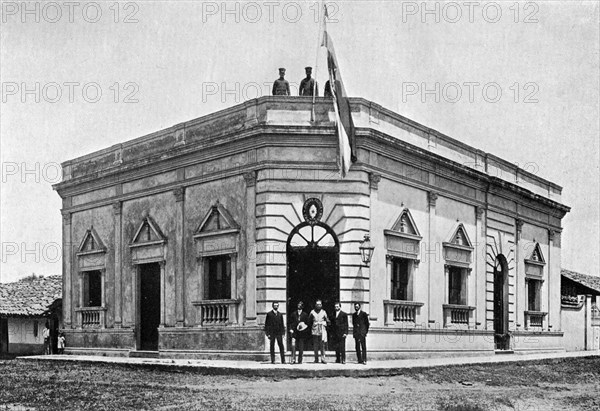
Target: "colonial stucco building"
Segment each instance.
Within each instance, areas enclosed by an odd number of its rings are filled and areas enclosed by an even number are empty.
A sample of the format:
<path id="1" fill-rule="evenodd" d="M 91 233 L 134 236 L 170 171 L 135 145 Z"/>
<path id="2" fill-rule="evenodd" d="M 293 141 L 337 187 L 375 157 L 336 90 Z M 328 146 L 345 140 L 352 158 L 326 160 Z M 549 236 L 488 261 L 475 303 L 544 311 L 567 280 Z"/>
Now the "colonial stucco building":
<path id="1" fill-rule="evenodd" d="M 358 159 L 345 179 L 339 179 L 336 164 L 338 150 L 331 99 L 317 98 L 315 120 L 311 122 L 311 99 L 298 97 L 264 97 L 63 163 L 64 180 L 54 187 L 63 199 L 64 324 L 70 352 L 102 352 L 122 355 L 151 350 L 165 356 L 201 356 L 260 357 L 267 351 L 262 325 L 273 300 L 281 302 L 282 312 L 302 300 L 309 306 L 319 297 L 329 310 L 337 299 L 349 313 L 352 302 L 360 301 L 372 320 L 367 346 L 373 355 L 392 357 L 420 353 L 484 353 L 496 350 L 563 350 L 560 314 L 561 220 L 569 208 L 561 203 L 561 187 L 504 160 L 466 145 L 364 99 L 351 98 L 352 114 L 356 127 Z M 375 248 L 370 265 L 364 265 L 358 248 L 367 233 Z"/>
<path id="2" fill-rule="evenodd" d="M 62 287 L 62 276 L 56 275 L 46 277 L 33 275 L 11 283 L 0 283 L 0 356 L 4 354 L 43 354 L 45 349 L 43 333 L 46 323 L 49 327 L 52 352 L 57 353 L 57 344 L 58 330 L 61 326 L 62 309 L 61 305 Z"/>

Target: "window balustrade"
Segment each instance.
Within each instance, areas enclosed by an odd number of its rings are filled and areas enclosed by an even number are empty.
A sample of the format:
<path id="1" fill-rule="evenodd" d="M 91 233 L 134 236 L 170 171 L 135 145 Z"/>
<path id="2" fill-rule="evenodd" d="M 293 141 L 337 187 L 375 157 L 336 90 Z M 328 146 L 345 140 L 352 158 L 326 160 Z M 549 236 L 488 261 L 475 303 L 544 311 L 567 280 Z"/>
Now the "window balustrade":
<path id="1" fill-rule="evenodd" d="M 415 325 L 418 309 L 425 304 L 411 301 L 395 300 L 384 300 L 385 318 L 385 325 L 391 325 L 395 324 L 406 325 Z"/>
<path id="2" fill-rule="evenodd" d="M 534 311 L 525 311 L 525 328 L 530 329 L 535 328 L 542 329 L 544 324 L 544 319 L 547 314 L 546 312 Z"/>
<path id="3" fill-rule="evenodd" d="M 455 326 L 459 326 L 468 327 L 471 323 L 471 312 L 475 310 L 475 307 L 471 306 L 464 305 L 450 304 L 443 304 L 444 320 L 444 327 Z"/>
<path id="4" fill-rule="evenodd" d="M 193 305 L 199 307 L 200 313 L 200 326 L 209 326 L 222 325 L 237 324 L 238 319 L 237 313 L 237 309 L 240 301 L 232 299 L 222 299 L 218 300 L 208 300 L 193 302 Z"/>
<path id="5" fill-rule="evenodd" d="M 81 328 L 105 328 L 105 317 L 106 307 L 83 307 L 77 309 L 79 316 L 79 323 L 81 326 Z"/>

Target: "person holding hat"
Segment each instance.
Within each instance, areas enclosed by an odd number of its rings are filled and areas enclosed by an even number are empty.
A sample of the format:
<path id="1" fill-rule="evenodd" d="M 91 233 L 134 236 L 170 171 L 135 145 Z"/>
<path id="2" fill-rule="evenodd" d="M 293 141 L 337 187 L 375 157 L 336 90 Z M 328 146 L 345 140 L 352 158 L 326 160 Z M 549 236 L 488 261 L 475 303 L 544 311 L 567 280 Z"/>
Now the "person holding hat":
<path id="1" fill-rule="evenodd" d="M 296 364 L 296 347 L 298 350 L 298 363 L 301 364 L 303 359 L 304 344 L 309 332 L 307 323 L 309 318 L 307 313 L 303 311 L 304 304 L 301 300 L 297 305 L 297 310 L 292 312 L 290 316 L 289 327 L 289 331 L 291 339 L 291 350 L 292 354 L 291 363 Z"/>
<path id="2" fill-rule="evenodd" d="M 279 78 L 275 80 L 272 90 L 272 95 L 283 95 L 290 96 L 290 87 L 288 81 L 284 79 L 286 70 L 285 68 L 279 68 Z"/>
<path id="3" fill-rule="evenodd" d="M 318 96 L 318 88 L 314 80 L 311 76 L 312 72 L 312 67 L 305 67 L 306 74 L 306 78 L 303 79 L 300 84 L 299 93 L 300 96 L 313 96 L 313 91 L 315 94 L 315 96 Z"/>

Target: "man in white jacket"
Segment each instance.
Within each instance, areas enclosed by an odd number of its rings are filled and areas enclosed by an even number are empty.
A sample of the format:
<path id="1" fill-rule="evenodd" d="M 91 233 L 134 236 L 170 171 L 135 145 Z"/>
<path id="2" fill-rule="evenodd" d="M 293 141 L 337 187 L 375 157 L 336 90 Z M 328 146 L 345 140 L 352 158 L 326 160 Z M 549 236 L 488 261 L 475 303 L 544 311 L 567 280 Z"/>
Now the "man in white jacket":
<path id="1" fill-rule="evenodd" d="M 321 353 L 321 363 L 325 364 L 324 337 L 326 340 L 326 326 L 330 323 L 326 312 L 322 308 L 322 300 L 317 300 L 314 308 L 309 315 L 309 322 L 311 325 L 311 330 L 313 338 L 313 346 L 315 358 L 315 363 L 319 363 L 319 349 Z"/>

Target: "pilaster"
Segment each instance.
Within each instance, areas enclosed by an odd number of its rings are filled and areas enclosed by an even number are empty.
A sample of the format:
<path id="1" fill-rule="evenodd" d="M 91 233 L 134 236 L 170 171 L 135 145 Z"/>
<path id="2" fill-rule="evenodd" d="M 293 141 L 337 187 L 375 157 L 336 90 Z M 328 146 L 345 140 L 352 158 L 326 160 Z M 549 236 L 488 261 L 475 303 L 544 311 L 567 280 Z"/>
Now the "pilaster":
<path id="1" fill-rule="evenodd" d="M 163 260 L 159 262 L 160 270 L 161 295 L 160 308 L 160 327 L 162 328 L 166 327 L 166 276 L 165 272 L 166 266 L 166 261 Z M 139 308 L 139 299 L 136 299 L 136 303 Z M 139 283 L 139 279 L 135 279 Z M 139 313 L 138 315 L 138 322 L 139 320 Z M 138 272 L 140 270 L 135 270 Z"/>
<path id="2" fill-rule="evenodd" d="M 184 221 L 185 217 L 184 213 L 185 199 L 185 187 L 181 186 L 174 189 L 173 192 L 175 198 L 176 218 L 175 253 L 175 273 L 174 277 L 175 283 L 175 305 L 176 327 L 183 327 L 185 316 L 185 299 L 184 286 L 185 282 L 184 251 L 185 247 L 184 234 Z M 161 267 L 161 272 L 164 270 Z"/>
<path id="3" fill-rule="evenodd" d="M 435 318 L 433 315 L 434 310 L 440 311 L 442 307 L 432 307 L 432 302 L 436 300 L 432 296 L 433 283 L 432 276 L 432 272 L 436 267 L 437 253 L 442 251 L 437 249 L 442 246 L 436 242 L 436 206 L 438 195 L 435 191 L 430 191 L 428 194 L 428 242 L 425 246 L 427 247 L 426 253 L 427 263 L 427 290 L 428 288 L 427 300 L 425 304 L 427 307 L 427 316 L 426 320 L 429 327 L 431 327 L 435 322 Z M 443 318 L 439 317 L 440 325 Z M 444 300 L 439 301 L 440 306 Z"/>
<path id="4" fill-rule="evenodd" d="M 475 296 L 475 300 L 472 304 L 476 307 L 475 318 L 475 327 L 480 330 L 485 324 L 486 308 L 486 279 L 487 275 L 486 258 L 486 212 L 484 206 L 479 206 L 475 207 L 476 219 L 475 256 L 474 254 L 475 270 L 471 280 L 474 282 Z"/>
<path id="5" fill-rule="evenodd" d="M 369 280 L 369 296 L 367 300 L 369 304 L 368 310 L 371 320 L 377 321 L 378 317 L 384 314 L 382 305 L 375 302 L 378 300 L 383 300 L 385 296 L 380 296 L 381 298 L 377 299 L 377 294 L 375 284 L 376 279 L 373 276 L 372 266 L 382 260 L 374 254 L 384 253 L 386 251 L 381 247 L 376 247 L 369 266 L 362 269 L 367 272 Z M 384 244 L 378 240 L 380 240 L 379 235 L 383 233 L 374 233 L 373 221 L 376 216 L 374 209 L 378 203 L 378 185 L 381 180 L 381 175 L 376 173 L 370 173 L 369 176 L 370 191 L 369 220 L 369 234 L 374 244 Z"/>
<path id="6" fill-rule="evenodd" d="M 64 328 L 74 328 L 75 324 L 73 322 L 74 309 L 72 300 L 73 292 L 73 275 L 72 271 L 73 251 L 71 223 L 71 213 L 66 211 L 62 211 L 62 232 L 63 242 L 62 247 L 63 253 L 62 257 L 63 275 L 63 301 L 62 305 L 63 309 L 63 320 Z"/>
<path id="7" fill-rule="evenodd" d="M 246 246 L 244 263 L 245 267 L 245 275 L 246 281 L 245 322 L 251 324 L 257 323 L 256 289 L 257 285 L 256 280 L 256 189 L 256 181 L 257 179 L 255 170 L 244 174 L 244 178 L 246 183 L 246 238 L 245 240 Z M 244 316 L 244 312 L 240 315 Z"/>
<path id="8" fill-rule="evenodd" d="M 122 246 L 122 201 L 118 201 L 113 204 L 114 232 L 114 308 L 114 314 L 115 328 L 121 328 L 122 324 Z"/>
<path id="9" fill-rule="evenodd" d="M 524 221 L 518 218 L 515 221 L 515 258 L 516 260 L 514 265 L 515 273 L 515 325 L 516 329 L 522 329 L 525 325 L 525 320 L 524 311 L 527 310 L 527 290 L 525 284 L 525 277 L 523 260 L 524 258 L 522 251 L 521 238 Z"/>
<path id="10" fill-rule="evenodd" d="M 557 246 L 559 233 L 549 228 L 548 236 L 547 275 L 546 283 L 547 293 L 546 299 L 548 308 L 547 311 L 548 313 L 546 318 L 548 330 L 553 331 L 561 329 L 560 318 L 560 306 L 561 302 L 560 291 L 561 272 L 560 259 L 560 252 Z"/>

